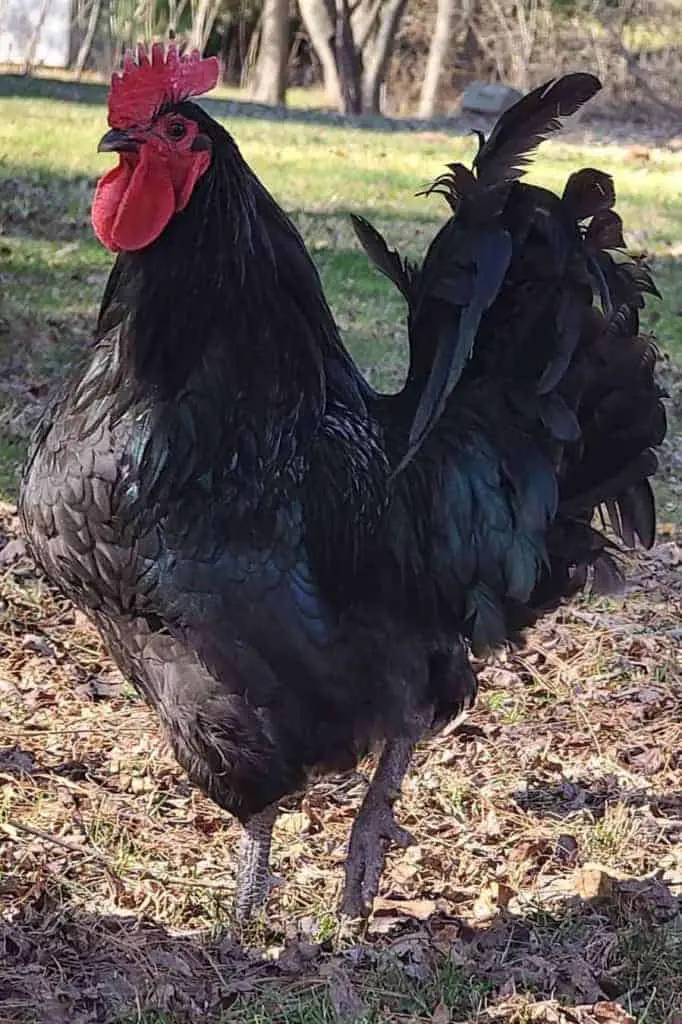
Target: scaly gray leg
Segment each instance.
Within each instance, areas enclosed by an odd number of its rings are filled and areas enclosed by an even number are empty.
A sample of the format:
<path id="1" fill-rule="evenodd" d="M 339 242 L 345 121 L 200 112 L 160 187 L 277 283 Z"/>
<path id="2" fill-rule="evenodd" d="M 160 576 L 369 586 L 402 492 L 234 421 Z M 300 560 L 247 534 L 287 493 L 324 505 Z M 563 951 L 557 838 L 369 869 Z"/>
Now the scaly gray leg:
<path id="1" fill-rule="evenodd" d="M 265 903 L 273 882 L 269 869 L 269 858 L 273 826 L 279 809 L 274 805 L 253 816 L 246 822 L 239 853 L 237 877 L 236 912 L 238 920 L 245 921 L 251 917 L 254 911 Z"/>
<path id="2" fill-rule="evenodd" d="M 401 785 L 408 768 L 414 749 L 430 718 L 430 714 L 414 719 L 414 731 L 408 736 L 386 742 L 379 763 L 352 828 L 345 868 L 345 884 L 341 904 L 342 913 L 351 917 L 367 916 L 378 891 L 388 844 L 392 842 L 405 849 L 414 841 L 410 833 L 398 825 L 394 817 L 393 805 L 400 794 Z"/>

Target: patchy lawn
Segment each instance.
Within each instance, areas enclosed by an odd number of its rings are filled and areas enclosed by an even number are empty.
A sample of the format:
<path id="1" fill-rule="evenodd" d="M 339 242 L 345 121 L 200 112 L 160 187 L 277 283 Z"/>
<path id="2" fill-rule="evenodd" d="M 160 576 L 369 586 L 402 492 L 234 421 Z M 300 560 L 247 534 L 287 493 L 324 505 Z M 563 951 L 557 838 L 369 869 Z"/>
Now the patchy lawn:
<path id="1" fill-rule="evenodd" d="M 238 828 L 190 786 L 166 749 L 156 720 L 112 668 L 84 618 L 37 577 L 22 551 L 11 503 L 26 439 L 53 383 L 87 342 L 111 258 L 94 242 L 88 223 L 92 184 L 109 161 L 94 151 L 106 120 L 102 105 L 28 96 L 0 97 L 0 487 L 7 501 L 0 513 L 0 855 L 0 1021 L 177 1024 L 187 1021 L 299 1024 L 358 1021 L 590 1024 L 679 1024 L 682 1019 L 682 626 L 679 444 L 676 427 L 682 347 L 682 178 L 678 156 L 667 149 L 547 145 L 532 174 L 554 187 L 583 162 L 614 172 L 630 245 L 649 252 L 665 298 L 647 313 L 661 340 L 674 423 L 661 478 L 662 536 L 659 548 L 630 562 L 631 587 L 623 600 L 581 600 L 548 620 L 530 635 L 525 649 L 483 666 L 479 706 L 461 725 L 420 748 L 399 805 L 400 820 L 415 834 L 417 845 L 391 857 L 373 919 L 362 931 L 341 924 L 336 915 L 345 842 L 371 766 L 321 784 L 282 814 L 276 830 L 273 867 L 284 878 L 261 921 L 238 933 L 229 919 Z M 445 213 L 436 201 L 412 197 L 447 161 L 471 154 L 471 141 L 434 132 L 413 135 L 253 118 L 229 122 L 248 159 L 298 222 L 311 248 L 349 345 L 375 382 L 397 387 L 405 359 L 401 304 L 387 284 L 368 269 L 345 218 L 350 209 L 369 215 L 406 253 L 421 253 Z"/>
<path id="2" fill-rule="evenodd" d="M 60 100 L 44 98 L 50 82 L 7 80 L 24 94 L 9 96 L 0 74 L 0 287 L 5 299 L 0 311 L 0 358 L 4 379 L 0 384 L 0 495 L 12 496 L 27 430 L 43 404 L 45 391 L 88 339 L 112 258 L 95 240 L 89 222 L 90 203 L 95 179 L 111 165 L 111 157 L 96 153 L 96 144 L 106 126 L 102 87 L 60 86 Z M 232 130 L 248 160 L 299 225 L 319 267 L 330 302 L 350 348 L 373 382 L 390 390 L 400 385 L 406 353 L 401 299 L 388 283 L 370 268 L 356 241 L 346 214 L 352 210 L 372 218 L 393 244 L 415 257 L 422 254 L 447 211 L 442 201 L 413 194 L 454 159 L 471 160 L 474 140 L 434 131 L 418 133 L 374 131 L 326 123 L 323 116 L 294 111 L 297 120 L 284 120 L 274 111 L 270 117 L 228 117 L 224 122 Z M 679 391 L 676 368 L 682 366 L 682 173 L 678 152 L 670 147 L 568 145 L 553 141 L 543 146 L 529 178 L 560 190 L 569 174 L 581 165 L 595 165 L 614 174 L 628 242 L 635 251 L 647 251 L 665 297 L 649 304 L 646 323 L 657 331 L 668 366 L 675 408 Z M 669 444 L 660 480 L 665 518 L 680 519 L 681 461 Z"/>

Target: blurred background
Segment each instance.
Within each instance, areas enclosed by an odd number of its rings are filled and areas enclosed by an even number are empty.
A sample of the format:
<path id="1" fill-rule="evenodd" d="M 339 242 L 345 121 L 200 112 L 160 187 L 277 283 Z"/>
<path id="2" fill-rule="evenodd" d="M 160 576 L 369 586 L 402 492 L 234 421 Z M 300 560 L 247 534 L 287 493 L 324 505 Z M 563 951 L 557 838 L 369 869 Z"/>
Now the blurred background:
<path id="1" fill-rule="evenodd" d="M 0 0 L 0 66 L 25 74 L 40 74 L 43 68 L 57 69 L 76 78 L 108 75 L 119 62 L 123 49 L 142 38 L 166 38 L 173 31 L 181 41 L 222 59 L 224 85 L 262 103 L 330 108 L 348 114 L 431 117 L 463 110 L 495 114 L 513 99 L 512 89 L 523 91 L 554 74 L 585 65 L 598 73 L 607 84 L 600 105 L 610 115 L 679 117 L 682 82 L 681 0 Z"/>

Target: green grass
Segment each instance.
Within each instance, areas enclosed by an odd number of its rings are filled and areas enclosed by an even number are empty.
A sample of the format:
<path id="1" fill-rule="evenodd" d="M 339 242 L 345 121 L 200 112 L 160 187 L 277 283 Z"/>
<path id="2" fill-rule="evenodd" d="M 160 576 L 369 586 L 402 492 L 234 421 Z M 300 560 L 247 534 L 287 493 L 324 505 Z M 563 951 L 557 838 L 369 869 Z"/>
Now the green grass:
<path id="1" fill-rule="evenodd" d="M 344 1018 L 360 1024 L 381 1024 L 386 1021 L 408 1019 L 423 1021 L 433 1020 L 435 1012 L 446 1019 L 467 1020 L 479 1013 L 491 988 L 489 984 L 468 979 L 453 965 L 445 963 L 440 969 L 422 980 L 410 977 L 399 964 L 387 957 L 379 967 L 364 977 L 361 971 L 353 977 L 353 1011 Z M 253 994 L 238 998 L 221 1020 L 226 1024 L 270 1024 L 273 1020 L 285 1024 L 336 1024 L 340 1017 L 338 1001 L 333 996 L 335 985 L 326 986 L 317 981 L 315 985 L 301 984 L 300 989 L 282 998 L 282 989 L 264 988 Z"/>
<path id="2" fill-rule="evenodd" d="M 470 161 L 474 141 L 444 134 L 373 131 L 294 119 L 284 121 L 274 118 L 236 117 L 225 120 L 251 165 L 300 226 L 321 273 L 325 288 L 350 349 L 374 382 L 389 389 L 399 386 L 404 369 L 405 345 L 402 302 L 389 285 L 369 268 L 355 240 L 346 215 L 352 210 L 366 214 L 387 234 L 388 240 L 416 258 L 423 252 L 446 212 L 443 202 L 413 194 L 453 159 Z M 0 284 L 4 293 L 4 319 L 10 326 L 12 362 L 43 387 L 62 372 L 90 330 L 112 257 L 96 242 L 88 222 L 93 183 L 111 164 L 111 157 L 96 154 L 97 141 L 107 125 L 101 87 L 93 86 L 84 103 L 35 96 L 55 86 L 43 80 L 25 85 L 0 76 Z M 592 164 L 614 174 L 630 247 L 649 252 L 665 298 L 650 305 L 649 319 L 674 367 L 682 363 L 682 289 L 679 259 L 682 252 L 682 171 L 677 153 L 651 149 L 646 160 L 635 158 L 625 149 L 614 146 L 586 148 L 552 142 L 543 146 L 529 178 L 559 190 L 573 169 Z M 0 413 L 0 493 L 12 494 L 25 433 L 23 421 L 16 422 L 18 395 L 12 391 Z M 677 500 L 675 490 L 665 495 L 671 515 Z M 26 95 L 6 95 L 19 87 Z"/>

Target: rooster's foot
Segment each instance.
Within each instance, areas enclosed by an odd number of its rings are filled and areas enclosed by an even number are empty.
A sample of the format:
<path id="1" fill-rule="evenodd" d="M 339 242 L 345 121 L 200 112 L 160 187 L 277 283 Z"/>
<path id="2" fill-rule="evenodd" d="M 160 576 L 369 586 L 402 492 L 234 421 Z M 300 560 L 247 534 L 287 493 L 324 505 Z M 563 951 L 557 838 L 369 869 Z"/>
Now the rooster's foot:
<path id="1" fill-rule="evenodd" d="M 262 812 L 253 816 L 246 822 L 239 854 L 236 901 L 235 908 L 237 920 L 242 923 L 248 921 L 258 909 L 264 905 L 271 889 L 282 882 L 269 872 L 269 859 L 273 825 L 277 815 L 277 806 L 267 808 Z"/>
<path id="2" fill-rule="evenodd" d="M 367 916 L 377 895 L 384 866 L 388 843 L 392 842 L 404 849 L 414 841 L 413 837 L 396 822 L 393 809 L 416 744 L 433 719 L 433 709 L 427 706 L 415 712 L 406 724 L 405 735 L 386 742 L 376 770 L 352 829 L 345 869 L 345 885 L 340 907 L 341 913 L 350 917 Z"/>
<path id="3" fill-rule="evenodd" d="M 390 799 L 382 800 L 366 799 L 353 825 L 345 871 L 345 884 L 341 907 L 342 914 L 352 917 L 367 917 L 378 891 L 389 843 L 394 843 L 403 849 L 414 843 L 414 838 L 408 831 L 397 824 Z"/>

